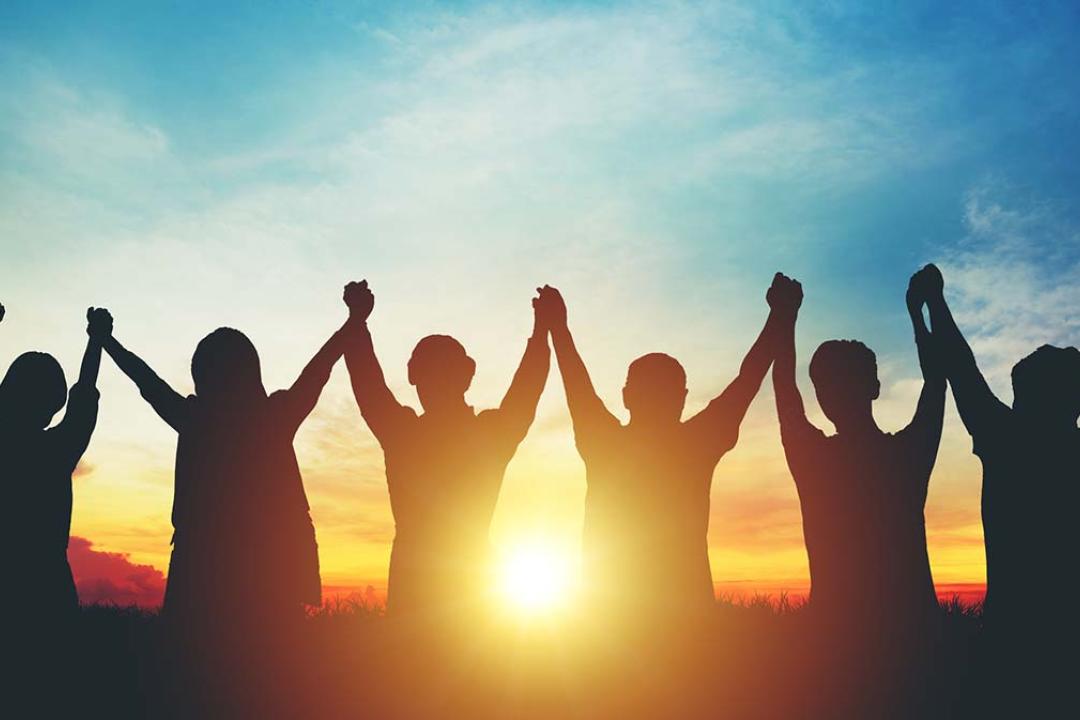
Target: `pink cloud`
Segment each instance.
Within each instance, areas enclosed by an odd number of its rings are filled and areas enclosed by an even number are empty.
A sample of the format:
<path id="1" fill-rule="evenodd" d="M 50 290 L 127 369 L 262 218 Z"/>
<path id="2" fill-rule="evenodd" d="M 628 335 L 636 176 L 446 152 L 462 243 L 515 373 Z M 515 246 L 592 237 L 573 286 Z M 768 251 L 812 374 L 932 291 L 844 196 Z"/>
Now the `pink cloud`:
<path id="1" fill-rule="evenodd" d="M 81 604 L 109 603 L 124 606 L 134 605 L 146 608 L 160 607 L 163 599 L 165 587 L 165 577 L 162 572 L 151 565 L 133 564 L 126 553 L 112 553 L 93 550 L 91 540 L 73 535 L 69 541 L 68 556 Z"/>

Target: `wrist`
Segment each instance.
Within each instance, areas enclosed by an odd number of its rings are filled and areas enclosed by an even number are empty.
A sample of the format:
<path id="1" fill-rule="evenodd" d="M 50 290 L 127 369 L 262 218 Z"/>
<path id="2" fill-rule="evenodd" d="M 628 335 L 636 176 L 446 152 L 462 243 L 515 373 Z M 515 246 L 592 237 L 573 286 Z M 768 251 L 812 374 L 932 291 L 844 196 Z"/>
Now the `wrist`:
<path id="1" fill-rule="evenodd" d="M 799 308 L 795 307 L 772 307 L 770 310 L 770 318 L 776 321 L 788 323 L 792 323 L 797 319 Z"/>

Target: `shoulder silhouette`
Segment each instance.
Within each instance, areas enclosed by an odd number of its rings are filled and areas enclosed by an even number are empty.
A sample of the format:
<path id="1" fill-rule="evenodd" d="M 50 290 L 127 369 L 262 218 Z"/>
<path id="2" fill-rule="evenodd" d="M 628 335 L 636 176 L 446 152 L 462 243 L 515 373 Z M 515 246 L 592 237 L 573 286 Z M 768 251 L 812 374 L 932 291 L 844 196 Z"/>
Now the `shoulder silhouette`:
<path id="1" fill-rule="evenodd" d="M 358 406 L 365 420 L 383 448 L 395 530 L 388 585 L 388 610 L 395 614 L 410 614 L 473 606 L 484 595 L 489 579 L 488 531 L 507 466 L 531 425 L 550 367 L 546 320 L 537 308 L 534 328 L 515 376 L 499 407 L 477 413 L 464 399 L 475 372 L 475 363 L 458 341 L 446 335 L 430 335 L 418 341 L 407 366 L 408 382 L 415 387 L 424 413 L 420 414 L 398 402 L 388 387 L 376 357 L 366 322 L 374 306 L 374 296 L 364 281 L 346 286 L 345 297 L 356 323 L 345 356 Z"/>

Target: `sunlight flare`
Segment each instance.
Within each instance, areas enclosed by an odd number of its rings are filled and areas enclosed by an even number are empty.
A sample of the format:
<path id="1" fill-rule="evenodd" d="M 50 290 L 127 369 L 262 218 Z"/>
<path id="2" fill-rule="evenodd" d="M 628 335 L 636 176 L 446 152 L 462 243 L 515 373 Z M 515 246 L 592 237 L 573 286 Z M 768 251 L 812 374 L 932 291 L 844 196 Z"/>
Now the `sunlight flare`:
<path id="1" fill-rule="evenodd" d="M 521 614 L 534 615 L 550 613 L 566 606 L 571 592 L 572 564 L 570 554 L 552 543 L 532 542 L 513 546 L 502 555 L 497 578 L 499 594 L 508 607 Z"/>

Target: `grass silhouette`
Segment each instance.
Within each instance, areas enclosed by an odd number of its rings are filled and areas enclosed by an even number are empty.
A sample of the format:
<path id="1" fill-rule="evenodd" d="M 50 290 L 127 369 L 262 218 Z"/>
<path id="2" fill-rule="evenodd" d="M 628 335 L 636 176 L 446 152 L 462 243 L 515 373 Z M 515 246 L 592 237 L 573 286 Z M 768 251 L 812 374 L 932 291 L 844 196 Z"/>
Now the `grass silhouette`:
<path id="1" fill-rule="evenodd" d="M 361 596 L 335 598 L 309 613 L 293 634 L 274 638 L 232 638 L 215 652 L 193 651 L 186 637 L 172 633 L 156 611 L 96 604 L 81 608 L 67 639 L 56 649 L 64 658 L 36 668 L 43 684 L 65 690 L 47 697 L 57 707 L 99 717 L 516 717 L 526 718 L 689 717 L 964 717 L 980 711 L 981 609 L 953 600 L 942 603 L 942 621 L 933 641 L 911 656 L 899 656 L 878 638 L 814 629 L 806 604 L 781 597 L 719 598 L 714 617 L 690 629 L 662 620 L 647 628 L 610 627 L 590 619 L 527 623 L 497 618 L 444 617 L 429 625 L 407 624 L 386 616 L 381 605 Z M 26 666 L 32 681 L 36 666 Z"/>

